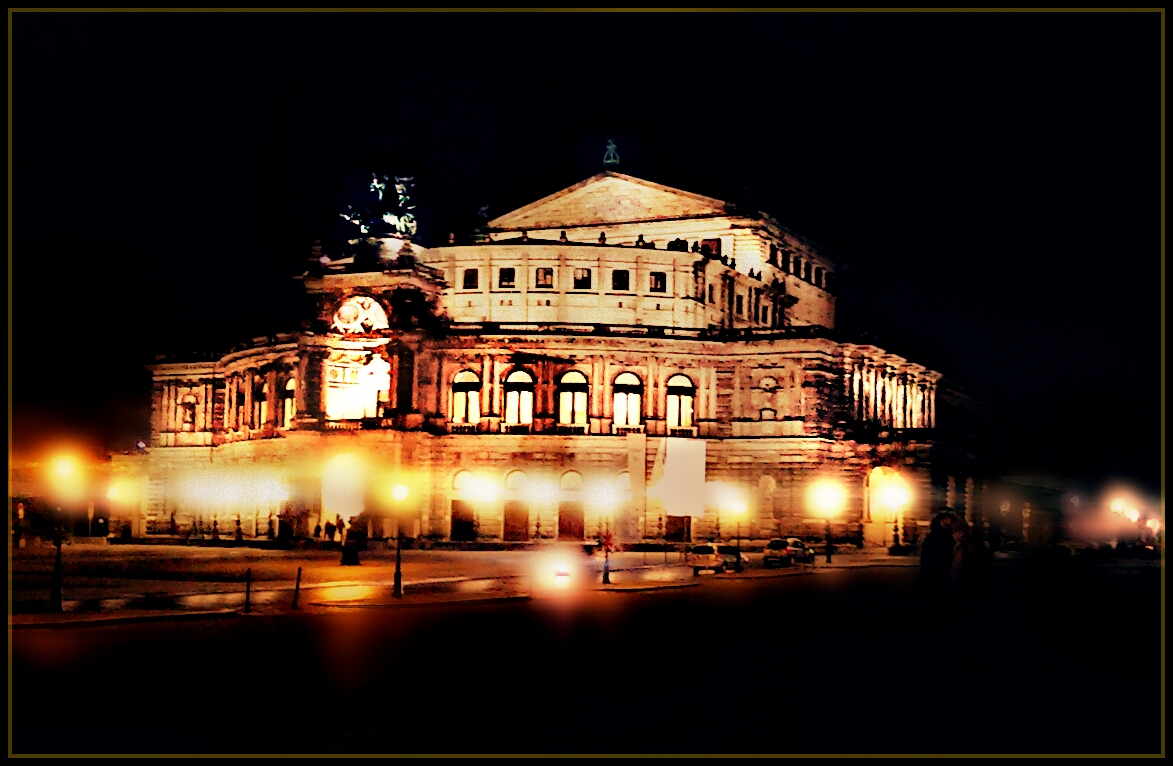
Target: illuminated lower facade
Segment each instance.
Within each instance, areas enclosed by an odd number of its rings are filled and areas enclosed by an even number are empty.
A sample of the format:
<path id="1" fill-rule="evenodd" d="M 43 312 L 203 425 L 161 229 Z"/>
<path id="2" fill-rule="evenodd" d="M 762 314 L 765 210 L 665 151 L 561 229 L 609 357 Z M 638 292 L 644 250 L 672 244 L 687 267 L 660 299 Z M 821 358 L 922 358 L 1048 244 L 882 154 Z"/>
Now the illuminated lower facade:
<path id="1" fill-rule="evenodd" d="M 825 521 L 806 499 L 812 482 L 830 479 L 842 484 L 847 501 L 832 517 L 837 535 L 876 546 L 917 537 L 937 507 L 952 507 L 976 515 L 982 477 L 974 454 L 942 439 L 967 404 L 932 371 L 872 346 L 847 343 L 834 336 L 832 265 L 811 247 L 763 215 L 608 172 L 494 221 L 494 229 L 481 244 L 424 249 L 398 240 L 382 241 L 375 264 L 323 260 L 302 278 L 315 308 L 299 333 L 255 340 L 249 347 L 203 359 L 167 359 L 156 365 L 151 446 L 143 455 L 115 457 L 117 511 L 138 535 L 167 534 L 193 528 L 225 537 L 306 536 L 338 518 L 364 520 L 375 536 L 403 533 L 438 541 L 522 543 L 592 539 L 609 528 L 623 541 L 819 534 Z"/>

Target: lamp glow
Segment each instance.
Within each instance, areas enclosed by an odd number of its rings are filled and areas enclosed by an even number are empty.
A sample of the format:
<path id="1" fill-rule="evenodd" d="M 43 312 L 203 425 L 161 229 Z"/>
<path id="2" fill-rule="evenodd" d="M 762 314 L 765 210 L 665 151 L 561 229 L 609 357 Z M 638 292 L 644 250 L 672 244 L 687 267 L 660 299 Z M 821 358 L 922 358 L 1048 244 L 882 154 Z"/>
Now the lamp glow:
<path id="1" fill-rule="evenodd" d="M 394 501 L 399 502 L 406 500 L 410 493 L 408 487 L 403 484 L 395 484 L 391 491 L 391 496 Z"/>
<path id="2" fill-rule="evenodd" d="M 825 517 L 829 518 L 841 512 L 846 502 L 846 493 L 841 484 L 832 480 L 822 480 L 810 485 L 807 496 L 808 508 Z"/>

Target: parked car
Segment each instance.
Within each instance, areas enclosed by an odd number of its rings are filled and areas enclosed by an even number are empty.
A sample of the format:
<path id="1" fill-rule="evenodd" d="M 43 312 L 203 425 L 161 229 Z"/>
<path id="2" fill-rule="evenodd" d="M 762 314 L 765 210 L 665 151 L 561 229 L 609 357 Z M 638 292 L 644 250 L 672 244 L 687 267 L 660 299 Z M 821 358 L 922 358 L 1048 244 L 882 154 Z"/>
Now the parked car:
<path id="1" fill-rule="evenodd" d="M 793 565 L 793 559 L 791 555 L 788 551 L 788 545 L 787 540 L 779 538 L 770 540 L 765 547 L 763 559 L 764 568 L 787 567 Z"/>
<path id="2" fill-rule="evenodd" d="M 694 575 L 698 575 L 703 571 L 710 570 L 716 573 L 738 570 L 738 555 L 736 546 L 719 545 L 711 543 L 694 545 L 691 550 Z M 745 555 L 741 553 L 741 565 L 744 566 L 748 559 Z"/>
<path id="3" fill-rule="evenodd" d="M 734 571 L 740 571 L 748 566 L 749 558 L 737 545 L 718 545 L 718 553 L 724 557 L 726 561 L 727 569 L 731 569 Z"/>
<path id="4" fill-rule="evenodd" d="M 814 563 L 816 556 L 815 549 L 798 538 L 792 537 L 772 540 L 767 544 L 762 564 L 767 568 L 778 566 L 789 566 L 795 563 Z"/>

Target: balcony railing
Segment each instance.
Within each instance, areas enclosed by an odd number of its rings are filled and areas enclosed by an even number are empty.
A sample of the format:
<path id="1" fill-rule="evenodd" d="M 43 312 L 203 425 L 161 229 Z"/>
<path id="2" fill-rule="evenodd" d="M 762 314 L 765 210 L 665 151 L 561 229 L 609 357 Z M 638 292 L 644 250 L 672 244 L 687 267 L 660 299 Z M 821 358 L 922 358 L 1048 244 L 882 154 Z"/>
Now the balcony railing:
<path id="1" fill-rule="evenodd" d="M 674 427 L 669 429 L 667 434 L 669 437 L 692 438 L 696 438 L 698 429 L 695 427 Z"/>
<path id="2" fill-rule="evenodd" d="M 633 433 L 644 433 L 645 429 L 643 424 L 638 425 L 631 425 L 619 426 L 613 425 L 612 430 L 615 435 L 625 435 Z"/>
<path id="3" fill-rule="evenodd" d="M 502 424 L 501 429 L 503 433 L 512 434 L 528 434 L 531 430 L 531 424 Z"/>
<path id="4" fill-rule="evenodd" d="M 361 430 L 363 427 L 363 420 L 325 420 L 326 430 Z"/>
<path id="5" fill-rule="evenodd" d="M 560 424 L 556 426 L 556 433 L 560 435 L 585 435 L 588 431 L 588 427 L 585 425 L 570 425 Z"/>
<path id="6" fill-rule="evenodd" d="M 454 434 L 474 434 L 478 432 L 478 427 L 476 424 L 464 423 L 449 423 L 448 426 L 449 433 Z"/>

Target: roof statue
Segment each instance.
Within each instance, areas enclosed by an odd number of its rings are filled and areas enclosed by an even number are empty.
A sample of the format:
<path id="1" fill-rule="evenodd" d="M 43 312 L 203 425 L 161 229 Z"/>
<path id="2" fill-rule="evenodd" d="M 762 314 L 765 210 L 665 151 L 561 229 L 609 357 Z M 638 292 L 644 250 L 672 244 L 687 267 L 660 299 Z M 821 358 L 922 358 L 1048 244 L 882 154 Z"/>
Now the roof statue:
<path id="1" fill-rule="evenodd" d="M 617 147 L 613 140 L 608 140 L 606 147 L 606 152 L 603 160 L 604 164 L 611 165 L 617 165 L 621 162 L 619 156 L 617 153 Z"/>
<path id="2" fill-rule="evenodd" d="M 404 177 L 373 174 L 368 191 L 377 196 L 377 200 L 367 198 L 353 200 L 358 204 L 347 204 L 347 212 L 341 214 L 342 218 L 358 226 L 361 234 L 369 236 L 395 236 L 406 239 L 413 237 L 417 231 L 417 222 L 410 194 L 414 179 L 410 177 Z M 392 181 L 396 195 L 394 200 L 386 191 Z"/>

